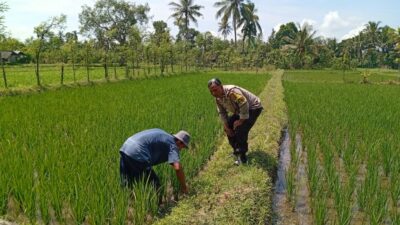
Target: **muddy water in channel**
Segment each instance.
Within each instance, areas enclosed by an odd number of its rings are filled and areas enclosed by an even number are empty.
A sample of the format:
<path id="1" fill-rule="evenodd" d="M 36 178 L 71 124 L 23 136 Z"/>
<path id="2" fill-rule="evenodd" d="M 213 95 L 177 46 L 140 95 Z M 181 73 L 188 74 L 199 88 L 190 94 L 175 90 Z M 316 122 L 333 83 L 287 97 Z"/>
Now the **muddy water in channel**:
<path id="1" fill-rule="evenodd" d="M 274 187 L 273 206 L 274 215 L 273 222 L 274 225 L 307 225 L 312 224 L 309 195 L 307 186 L 306 163 L 306 156 L 301 146 L 301 139 L 300 135 L 296 135 L 296 153 L 300 159 L 299 165 L 295 180 L 297 190 L 295 198 L 296 203 L 289 203 L 286 188 L 286 172 L 289 168 L 291 159 L 290 152 L 290 142 L 291 144 L 290 136 L 286 128 L 283 133 L 283 139 L 279 151 L 279 162 L 277 172 L 276 182 Z"/>

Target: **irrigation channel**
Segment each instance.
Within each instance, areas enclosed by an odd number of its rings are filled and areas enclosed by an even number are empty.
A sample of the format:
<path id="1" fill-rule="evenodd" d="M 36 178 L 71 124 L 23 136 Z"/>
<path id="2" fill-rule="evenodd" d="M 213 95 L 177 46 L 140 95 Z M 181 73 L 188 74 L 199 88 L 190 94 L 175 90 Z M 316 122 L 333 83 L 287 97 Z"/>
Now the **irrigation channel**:
<path id="1" fill-rule="evenodd" d="M 296 135 L 296 153 L 299 158 L 299 165 L 295 180 L 296 180 L 296 184 L 297 192 L 295 192 L 295 201 L 296 203 L 293 207 L 289 200 L 287 193 L 287 185 L 286 173 L 289 169 L 291 160 L 290 149 L 291 142 L 288 128 L 285 128 L 282 133 L 281 144 L 279 150 L 279 159 L 273 197 L 273 205 L 272 207 L 274 212 L 273 225 L 307 225 L 312 224 L 309 194 L 307 186 L 306 161 L 306 152 L 302 150 L 301 135 Z"/>

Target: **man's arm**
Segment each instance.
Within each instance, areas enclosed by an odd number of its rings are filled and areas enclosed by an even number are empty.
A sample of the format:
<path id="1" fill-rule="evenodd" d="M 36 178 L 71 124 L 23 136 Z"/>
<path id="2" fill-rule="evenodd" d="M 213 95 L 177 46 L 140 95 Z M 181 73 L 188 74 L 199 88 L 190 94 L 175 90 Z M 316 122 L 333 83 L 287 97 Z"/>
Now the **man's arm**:
<path id="1" fill-rule="evenodd" d="M 243 94 L 239 89 L 233 89 L 229 96 L 230 100 L 236 103 L 239 108 L 239 115 L 240 119 L 235 121 L 233 125 L 234 125 L 233 128 L 235 129 L 243 124 L 243 122 L 249 118 L 249 104 L 247 100 Z"/>
<path id="2" fill-rule="evenodd" d="M 176 163 L 172 163 L 171 165 L 174 169 L 176 173 L 176 175 L 180 184 L 181 190 L 183 193 L 187 194 L 188 192 L 188 188 L 186 184 L 185 175 L 183 171 L 183 169 L 180 163 L 178 162 L 174 162 Z"/>
<path id="3" fill-rule="evenodd" d="M 224 130 L 227 135 L 228 136 L 230 137 L 234 135 L 233 131 L 228 125 L 228 114 L 226 109 L 217 101 L 216 100 L 217 109 L 220 118 L 224 125 Z"/>
<path id="4" fill-rule="evenodd" d="M 226 109 L 217 101 L 216 100 L 217 109 L 219 116 L 221 120 L 224 124 L 227 124 L 228 118 L 228 114 Z"/>

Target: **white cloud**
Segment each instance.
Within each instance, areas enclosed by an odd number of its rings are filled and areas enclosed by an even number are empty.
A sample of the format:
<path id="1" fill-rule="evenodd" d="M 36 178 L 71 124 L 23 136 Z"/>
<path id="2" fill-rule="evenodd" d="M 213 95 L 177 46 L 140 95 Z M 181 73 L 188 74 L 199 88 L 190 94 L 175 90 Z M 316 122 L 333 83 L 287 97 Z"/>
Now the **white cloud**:
<path id="1" fill-rule="evenodd" d="M 276 24 L 273 28 L 275 32 L 278 32 L 280 30 L 280 26 L 284 24 L 283 23 L 279 23 L 277 24 Z"/>
<path id="2" fill-rule="evenodd" d="M 310 26 L 314 27 L 318 24 L 317 23 L 315 20 L 309 19 L 303 19 L 300 24 L 302 26 L 305 24 L 312 25 Z"/>
<path id="3" fill-rule="evenodd" d="M 321 28 L 326 29 L 340 29 L 344 27 L 347 27 L 351 24 L 347 21 L 346 21 L 340 17 L 338 12 L 336 11 L 332 11 L 330 12 L 324 16 L 324 18 Z"/>
<path id="4" fill-rule="evenodd" d="M 75 30 L 79 30 L 78 25 L 79 21 L 78 16 L 81 11 L 81 6 L 84 5 L 93 6 L 96 0 L 70 0 L 66 1 L 42 0 L 13 0 L 8 2 L 9 8 L 5 15 L 5 24 L 12 36 L 21 40 L 22 41 L 29 37 L 34 36 L 33 29 L 41 23 L 47 21 L 52 17 L 58 16 L 64 14 L 67 16 L 66 31 Z"/>
<path id="5" fill-rule="evenodd" d="M 343 40 L 351 38 L 358 35 L 365 27 L 365 24 L 367 23 L 362 23 L 364 24 L 360 25 L 357 27 L 351 30 L 340 39 Z"/>
<path id="6" fill-rule="evenodd" d="M 341 17 L 337 11 L 329 11 L 324 17 L 322 24 L 319 28 L 320 33 L 324 36 L 329 37 L 333 37 L 338 38 L 341 36 L 350 29 L 350 25 L 351 23 L 346 19 Z"/>
<path id="7" fill-rule="evenodd" d="M 339 13 L 338 11 L 330 11 L 325 15 L 321 25 L 317 29 L 320 34 L 320 35 L 331 38 L 336 38 L 340 41 L 344 38 L 349 37 L 349 35 L 353 35 L 359 33 L 360 21 L 358 18 L 352 17 L 342 17 Z M 348 31 L 351 30 L 350 32 Z"/>
<path id="8" fill-rule="evenodd" d="M 20 39 L 20 41 L 26 41 L 24 40 L 32 36 L 33 36 L 33 28 L 29 26 L 14 26 L 13 29 L 11 29 L 7 28 L 8 33 L 12 36 L 10 37 L 15 37 Z"/>
<path id="9" fill-rule="evenodd" d="M 305 24 L 306 24 L 313 27 L 317 24 L 317 22 L 311 19 L 304 19 L 299 23 L 301 27 L 302 26 Z M 278 32 L 280 30 L 280 26 L 285 24 L 283 23 L 280 23 L 276 24 L 273 28 L 275 32 Z"/>

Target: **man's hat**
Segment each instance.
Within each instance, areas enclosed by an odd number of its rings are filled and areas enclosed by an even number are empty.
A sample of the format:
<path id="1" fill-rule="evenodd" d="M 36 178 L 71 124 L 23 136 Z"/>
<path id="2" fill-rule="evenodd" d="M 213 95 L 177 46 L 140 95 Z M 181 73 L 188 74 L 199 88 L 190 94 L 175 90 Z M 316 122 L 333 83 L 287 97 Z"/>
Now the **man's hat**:
<path id="1" fill-rule="evenodd" d="M 177 133 L 173 135 L 176 138 L 182 142 L 186 147 L 187 149 L 190 141 L 190 134 L 187 132 L 183 130 L 182 130 Z"/>

